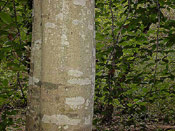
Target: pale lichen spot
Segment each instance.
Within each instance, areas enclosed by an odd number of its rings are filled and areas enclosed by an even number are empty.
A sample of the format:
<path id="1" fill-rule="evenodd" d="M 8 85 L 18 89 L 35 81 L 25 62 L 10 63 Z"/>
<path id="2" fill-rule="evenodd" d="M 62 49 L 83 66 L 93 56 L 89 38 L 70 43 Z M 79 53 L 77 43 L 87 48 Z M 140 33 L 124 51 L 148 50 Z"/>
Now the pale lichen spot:
<path id="1" fill-rule="evenodd" d="M 88 27 L 89 30 L 93 30 L 93 25 L 89 24 Z"/>
<path id="2" fill-rule="evenodd" d="M 63 20 L 63 13 L 60 13 L 56 15 L 56 20 Z"/>
<path id="3" fill-rule="evenodd" d="M 90 125 L 91 123 L 91 116 L 90 115 L 87 117 L 85 117 L 85 125 Z"/>
<path id="4" fill-rule="evenodd" d="M 29 75 L 29 85 L 36 85 L 34 84 L 39 83 L 39 79 L 35 77 L 30 77 Z"/>
<path id="5" fill-rule="evenodd" d="M 81 37 L 84 41 L 85 39 L 85 35 L 83 34 L 81 34 Z"/>
<path id="6" fill-rule="evenodd" d="M 61 44 L 67 46 L 69 45 L 69 42 L 66 40 L 68 40 L 66 35 L 64 33 L 61 37 Z"/>
<path id="7" fill-rule="evenodd" d="M 97 56 L 96 55 L 96 50 L 97 49 L 93 48 L 93 57 Z"/>
<path id="8" fill-rule="evenodd" d="M 61 37 L 62 40 L 67 40 L 67 37 L 64 33 Z"/>
<path id="9" fill-rule="evenodd" d="M 64 89 L 67 91 L 68 91 L 68 88 Z"/>
<path id="10" fill-rule="evenodd" d="M 93 63 L 92 68 L 92 73 L 96 74 L 95 73 L 95 65 Z M 92 75 L 92 80 L 94 80 L 94 75 Z"/>
<path id="11" fill-rule="evenodd" d="M 68 80 L 69 85 L 70 84 L 77 85 L 82 85 L 80 86 L 84 85 L 88 85 L 91 84 L 91 80 L 88 78 L 84 78 L 86 79 L 72 79 Z"/>
<path id="12" fill-rule="evenodd" d="M 32 17 L 34 17 L 35 13 L 33 8 L 32 11 Z"/>
<path id="13" fill-rule="evenodd" d="M 41 44 L 34 44 L 34 46 L 32 50 L 35 51 L 37 51 L 41 49 Z"/>
<path id="14" fill-rule="evenodd" d="M 86 49 L 85 52 L 88 53 L 90 51 Z"/>
<path id="15" fill-rule="evenodd" d="M 56 28 L 56 25 L 53 23 L 47 22 L 45 25 L 46 28 Z"/>
<path id="16" fill-rule="evenodd" d="M 73 19 L 72 24 L 77 25 L 81 22 L 78 20 L 74 20 Z"/>
<path id="17" fill-rule="evenodd" d="M 81 11 L 81 15 L 84 16 L 86 15 L 87 11 L 85 11 L 82 7 Z"/>
<path id="18" fill-rule="evenodd" d="M 52 123 L 58 125 L 77 125 L 82 121 L 79 119 L 74 119 L 67 117 L 69 116 L 63 115 L 50 115 L 52 116 L 48 115 L 44 115 L 42 119 L 42 122 L 45 123 Z"/>
<path id="19" fill-rule="evenodd" d="M 78 70 L 69 70 L 68 73 L 68 75 L 76 77 L 79 77 L 83 75 L 83 72 L 82 72 Z"/>
<path id="20" fill-rule="evenodd" d="M 63 6 L 62 11 L 64 14 L 65 15 L 69 14 L 69 3 L 68 5 L 69 1 L 67 1 L 63 0 Z M 59 1 L 60 0 L 58 0 L 58 1 Z"/>
<path id="21" fill-rule="evenodd" d="M 91 14 L 91 10 L 87 10 L 87 14 Z"/>
<path id="22" fill-rule="evenodd" d="M 35 41 L 34 44 L 41 44 L 42 40 L 40 39 L 39 39 Z"/>
<path id="23" fill-rule="evenodd" d="M 94 38 L 96 38 L 96 32 L 94 30 Z"/>
<path id="24" fill-rule="evenodd" d="M 63 127 L 65 130 L 69 128 L 69 127 L 70 126 L 66 125 Z"/>
<path id="25" fill-rule="evenodd" d="M 86 37 L 84 33 L 83 32 L 79 32 L 79 34 L 84 41 Z"/>
<path id="26" fill-rule="evenodd" d="M 62 41 L 62 45 L 68 46 L 69 44 L 69 42 L 68 41 L 64 41 L 63 43 Z"/>
<path id="27" fill-rule="evenodd" d="M 87 5 L 86 4 L 86 0 L 73 0 L 73 4 L 83 6 Z"/>
<path id="28" fill-rule="evenodd" d="M 89 106 L 90 102 L 89 99 L 87 99 L 85 105 L 85 106 Z"/>
<path id="29" fill-rule="evenodd" d="M 83 106 L 80 106 L 85 103 L 85 99 L 84 98 L 79 96 L 80 97 L 76 97 L 66 98 L 66 99 L 65 103 L 71 107 L 73 109 L 79 109 Z"/>
<path id="30" fill-rule="evenodd" d="M 32 51 L 37 51 L 41 49 L 41 43 L 42 43 L 41 39 L 37 39 L 39 40 L 34 41 L 34 45 L 32 49 Z"/>

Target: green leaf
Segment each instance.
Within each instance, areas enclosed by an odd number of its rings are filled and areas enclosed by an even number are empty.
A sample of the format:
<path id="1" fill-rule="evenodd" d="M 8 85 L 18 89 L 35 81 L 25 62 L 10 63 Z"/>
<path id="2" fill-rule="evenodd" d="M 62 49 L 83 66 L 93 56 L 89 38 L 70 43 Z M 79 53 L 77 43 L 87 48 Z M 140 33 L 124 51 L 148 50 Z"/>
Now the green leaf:
<path id="1" fill-rule="evenodd" d="M 5 86 L 8 86 L 8 80 L 6 78 L 3 82 L 4 87 Z"/>
<path id="2" fill-rule="evenodd" d="M 9 24 L 12 22 L 12 18 L 11 17 L 8 13 L 2 12 L 1 11 L 0 16 L 1 19 L 4 23 Z"/>
<path id="3" fill-rule="evenodd" d="M 130 103 L 126 104 L 130 107 L 132 107 L 134 105 Z"/>

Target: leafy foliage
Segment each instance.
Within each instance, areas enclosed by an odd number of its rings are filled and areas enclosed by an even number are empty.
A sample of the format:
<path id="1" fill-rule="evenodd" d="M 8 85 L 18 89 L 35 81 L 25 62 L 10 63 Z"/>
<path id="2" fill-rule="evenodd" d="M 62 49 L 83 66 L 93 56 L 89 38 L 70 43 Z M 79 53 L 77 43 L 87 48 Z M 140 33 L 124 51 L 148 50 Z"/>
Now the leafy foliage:
<path id="1" fill-rule="evenodd" d="M 126 128 L 132 125 L 136 126 L 148 123 L 158 119 L 158 123 L 162 121 L 165 124 L 174 124 L 174 115 L 166 111 L 170 111 L 174 112 L 173 102 L 175 98 L 173 93 L 174 91 L 174 52 L 174 41 L 173 37 L 174 33 L 174 19 L 172 15 L 174 11 L 173 1 L 160 1 L 141 0 L 137 1 L 127 0 L 110 0 L 102 1 L 98 0 L 96 3 L 96 41 L 97 47 L 96 84 L 95 113 L 97 117 L 102 115 L 102 119 L 97 119 L 96 123 L 101 126 L 106 122 L 118 119 L 117 124 L 121 123 Z M 160 113 L 163 118 L 160 118 Z"/>
<path id="2" fill-rule="evenodd" d="M 31 12 L 30 1 L 26 0 L 1 0 L 0 3 L 0 95 L 1 93 L 0 101 L 1 119 L 0 130 L 5 130 L 7 126 L 15 124 L 12 119 L 10 115 L 15 115 L 15 113 L 10 113 L 16 111 L 13 109 L 17 108 L 24 107 L 26 106 L 26 89 L 28 81 L 29 59 L 30 50 L 31 36 Z"/>

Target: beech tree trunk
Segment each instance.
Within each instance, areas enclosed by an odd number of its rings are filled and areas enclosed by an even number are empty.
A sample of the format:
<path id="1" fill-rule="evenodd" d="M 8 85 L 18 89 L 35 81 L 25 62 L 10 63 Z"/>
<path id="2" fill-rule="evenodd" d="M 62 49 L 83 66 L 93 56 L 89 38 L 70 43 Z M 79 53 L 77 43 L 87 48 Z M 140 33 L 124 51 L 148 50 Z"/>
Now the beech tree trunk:
<path id="1" fill-rule="evenodd" d="M 94 88 L 95 80 L 95 63 L 94 16 L 94 0 L 34 0 L 34 13 L 33 34 L 33 38 L 31 64 L 31 76 L 29 82 L 28 108 L 26 130 L 29 131 L 92 131 L 93 107 Z"/>

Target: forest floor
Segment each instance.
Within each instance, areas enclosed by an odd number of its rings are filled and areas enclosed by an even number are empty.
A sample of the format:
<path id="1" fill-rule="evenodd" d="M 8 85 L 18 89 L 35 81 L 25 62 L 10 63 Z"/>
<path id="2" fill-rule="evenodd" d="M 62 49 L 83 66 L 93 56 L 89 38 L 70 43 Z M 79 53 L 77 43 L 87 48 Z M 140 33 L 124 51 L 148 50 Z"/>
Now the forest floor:
<path id="1" fill-rule="evenodd" d="M 113 117 L 113 118 L 112 122 L 108 123 L 106 123 L 100 124 L 96 126 L 94 124 L 93 129 L 93 131 L 175 131 L 175 126 L 169 125 L 165 125 L 161 123 L 157 123 L 151 122 L 145 124 L 144 127 L 144 128 L 139 125 L 133 126 L 135 125 L 132 125 L 126 128 L 119 122 L 120 118 L 118 117 Z M 26 118 L 25 113 L 26 115 L 26 109 L 22 108 L 18 109 L 16 109 L 17 114 L 8 116 L 11 119 L 13 119 L 13 124 L 6 127 L 6 131 L 25 131 L 25 122 Z M 2 119 L 3 111 L 0 112 L 1 117 L 0 121 L 1 123 L 3 122 Z"/>
<path id="2" fill-rule="evenodd" d="M 150 121 L 137 124 L 134 126 L 135 125 L 125 126 L 119 121 L 121 121 L 121 117 L 119 116 L 114 116 L 111 122 L 101 124 L 97 124 L 97 126 L 93 126 L 93 131 L 175 131 L 175 125 L 165 124 L 162 122 L 154 122 L 150 120 Z"/>
<path id="3" fill-rule="evenodd" d="M 1 109 L 0 116 L 0 126 L 1 126 L 6 127 L 5 131 L 25 131 L 25 127 L 26 115 L 25 116 L 26 112 L 26 109 L 24 108 L 17 108 L 19 109 L 14 109 L 12 110 L 16 112 L 15 114 L 11 114 L 11 109 L 7 111 L 10 111 L 6 113 L 2 110 Z M 4 131 L 3 128 L 2 131 Z M 1 130 L 2 127 L 0 129 Z"/>

